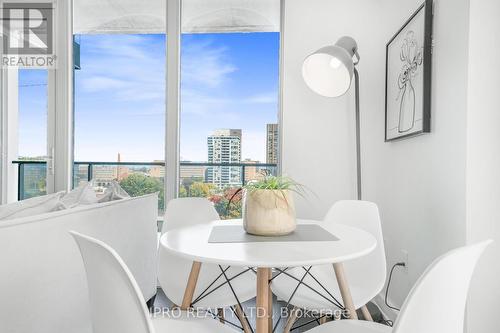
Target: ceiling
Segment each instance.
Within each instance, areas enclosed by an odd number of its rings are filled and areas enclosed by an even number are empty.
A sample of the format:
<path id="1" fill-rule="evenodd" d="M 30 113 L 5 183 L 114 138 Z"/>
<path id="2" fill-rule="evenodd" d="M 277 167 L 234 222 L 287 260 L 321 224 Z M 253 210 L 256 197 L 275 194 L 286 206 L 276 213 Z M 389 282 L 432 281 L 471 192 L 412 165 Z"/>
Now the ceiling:
<path id="1" fill-rule="evenodd" d="M 280 0 L 182 0 L 182 31 L 188 33 L 254 32 L 274 32 L 279 31 L 280 21 Z M 74 34 L 121 34 L 142 33 L 146 34 L 165 33 L 166 27 L 166 0 L 74 0 Z"/>

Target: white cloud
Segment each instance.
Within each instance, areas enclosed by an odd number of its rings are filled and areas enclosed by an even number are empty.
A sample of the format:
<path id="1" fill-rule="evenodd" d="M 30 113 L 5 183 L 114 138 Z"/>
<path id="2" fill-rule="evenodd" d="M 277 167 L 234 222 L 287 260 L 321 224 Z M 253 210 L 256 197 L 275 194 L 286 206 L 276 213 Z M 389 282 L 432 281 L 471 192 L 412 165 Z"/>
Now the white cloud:
<path id="1" fill-rule="evenodd" d="M 237 70 L 236 66 L 230 63 L 230 60 L 227 55 L 227 49 L 223 47 L 214 47 L 210 41 L 200 43 L 185 43 L 182 53 L 181 70 L 182 80 L 188 82 L 192 85 L 200 85 L 207 86 L 211 88 L 218 87 L 227 79 L 229 75 Z"/>
<path id="2" fill-rule="evenodd" d="M 81 82 L 83 89 L 88 92 L 94 92 L 106 90 L 111 90 L 113 91 L 127 87 L 129 85 L 127 81 L 116 78 L 112 78 L 103 76 L 95 75 L 97 76 L 92 76 L 84 78 Z"/>
<path id="3" fill-rule="evenodd" d="M 270 93 L 264 93 L 252 96 L 249 97 L 244 100 L 245 103 L 254 104 L 274 104 L 278 103 L 278 93 L 276 92 L 272 92 Z"/>
<path id="4" fill-rule="evenodd" d="M 201 90 L 185 88 L 181 90 L 181 109 L 183 114 L 189 114 L 206 117 L 213 117 L 217 115 L 225 114 L 224 110 L 233 102 L 231 99 L 214 95 L 216 94 L 209 95 L 208 93 Z"/>
<path id="5" fill-rule="evenodd" d="M 88 37 L 82 38 L 81 47 L 87 54 L 82 60 L 82 70 L 75 75 L 82 77 L 76 82 L 81 82 L 82 88 L 89 92 L 96 92 L 104 90 L 114 99 L 122 101 L 139 101 L 165 99 L 165 84 L 164 75 L 159 75 L 165 68 L 165 54 L 158 54 L 159 41 L 134 35 L 104 35 L 97 38 L 90 38 L 91 43 L 87 43 Z"/>
<path id="6" fill-rule="evenodd" d="M 181 102 L 182 100 L 182 113 L 213 117 L 215 115 L 224 115 L 229 117 L 234 116 L 234 112 L 227 112 L 226 110 L 246 104 L 278 104 L 278 96 L 276 92 L 258 94 L 253 96 L 240 98 L 221 96 L 217 96 L 225 91 L 217 88 L 213 94 L 209 94 L 202 89 L 190 89 L 185 86 L 182 90 Z"/>
<path id="7" fill-rule="evenodd" d="M 150 56 L 144 51 L 148 49 L 144 47 L 144 40 L 141 36 L 135 35 L 102 35 L 97 39 L 93 39 L 91 44 L 82 43 L 81 48 L 85 47 L 89 53 L 94 53 L 100 56 L 112 58 L 122 57 L 131 58 L 136 60 L 147 60 Z"/>

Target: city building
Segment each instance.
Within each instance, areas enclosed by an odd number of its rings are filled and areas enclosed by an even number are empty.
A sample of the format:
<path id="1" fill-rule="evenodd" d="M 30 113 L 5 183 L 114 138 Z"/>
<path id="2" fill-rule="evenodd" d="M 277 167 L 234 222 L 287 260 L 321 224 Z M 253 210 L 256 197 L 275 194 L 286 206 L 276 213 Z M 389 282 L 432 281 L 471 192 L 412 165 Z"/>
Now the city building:
<path id="1" fill-rule="evenodd" d="M 192 179 L 198 181 L 204 182 L 205 180 L 206 167 L 204 166 L 192 165 L 181 164 L 183 163 L 181 161 L 180 170 L 180 178 L 181 180 L 188 179 Z"/>
<path id="2" fill-rule="evenodd" d="M 77 187 L 84 183 L 88 182 L 89 177 L 88 176 L 89 167 L 85 164 L 78 164 L 74 166 L 74 170 L 73 187 Z"/>
<path id="3" fill-rule="evenodd" d="M 241 129 L 219 129 L 207 138 L 208 152 L 208 163 L 226 164 L 237 163 L 241 163 L 241 143 L 242 133 Z M 241 185 L 241 167 L 217 166 L 207 167 L 206 178 L 207 182 L 212 183 L 222 188 Z"/>
<path id="4" fill-rule="evenodd" d="M 113 165 L 94 165 L 92 170 L 93 172 L 93 176 L 94 186 L 104 188 L 107 187 L 113 180 L 117 180 L 117 167 Z"/>
<path id="5" fill-rule="evenodd" d="M 120 165 L 121 161 L 122 162 L 120 153 L 118 153 L 117 162 L 118 162 L 117 167 L 117 172 L 116 170 L 117 178 L 116 176 L 118 182 L 126 178 L 130 175 L 130 170 L 128 167 Z"/>
<path id="6" fill-rule="evenodd" d="M 165 167 L 162 165 L 152 165 L 149 170 L 148 175 L 155 178 L 164 178 L 165 176 Z M 164 162 L 165 161 L 155 160 L 154 163 L 160 162 Z"/>
<path id="7" fill-rule="evenodd" d="M 259 161 L 255 161 L 250 159 L 246 159 L 242 162 L 245 164 L 244 171 L 244 179 L 245 183 L 252 180 L 261 180 L 264 176 L 264 175 L 260 167 L 255 166 L 251 166 L 251 164 L 257 164 L 261 162 Z"/>
<path id="8" fill-rule="evenodd" d="M 266 137 L 266 163 L 271 164 L 278 164 L 278 133 L 279 129 L 278 124 L 267 124 Z"/>

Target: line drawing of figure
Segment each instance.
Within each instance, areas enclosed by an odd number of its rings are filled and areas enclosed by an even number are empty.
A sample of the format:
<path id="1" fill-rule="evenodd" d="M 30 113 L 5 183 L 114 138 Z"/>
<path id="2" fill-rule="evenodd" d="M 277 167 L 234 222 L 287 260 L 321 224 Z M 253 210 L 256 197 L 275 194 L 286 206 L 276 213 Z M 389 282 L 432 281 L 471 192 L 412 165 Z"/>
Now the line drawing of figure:
<path id="1" fill-rule="evenodd" d="M 398 131 L 400 133 L 408 132 L 415 126 L 415 91 L 413 81 L 418 73 L 418 68 L 423 64 L 423 48 L 419 47 L 418 42 L 415 37 L 414 31 L 409 30 L 407 33 L 405 38 L 402 43 L 400 53 L 400 59 L 403 64 L 397 81 L 399 92 L 396 100 L 400 100 L 400 105 Z"/>

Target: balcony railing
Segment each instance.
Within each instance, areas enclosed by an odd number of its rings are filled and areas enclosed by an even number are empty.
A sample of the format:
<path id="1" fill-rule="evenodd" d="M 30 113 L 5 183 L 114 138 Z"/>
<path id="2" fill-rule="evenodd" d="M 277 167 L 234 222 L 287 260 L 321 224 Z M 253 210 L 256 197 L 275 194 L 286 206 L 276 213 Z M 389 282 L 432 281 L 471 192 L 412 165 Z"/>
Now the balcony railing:
<path id="1" fill-rule="evenodd" d="M 257 163 L 232 163 L 180 162 L 179 197 L 207 197 L 213 202 L 220 215 L 224 218 L 238 217 L 241 212 L 241 203 L 235 203 L 229 210 L 227 204 L 237 188 L 250 181 L 263 177 L 264 173 L 277 174 L 277 164 Z M 84 182 L 93 181 L 95 191 L 98 195 L 103 193 L 112 180 L 118 181 L 123 188 L 132 196 L 136 196 L 150 193 L 159 192 L 159 214 L 163 214 L 164 200 L 164 188 L 165 162 L 81 162 L 74 162 L 73 183 L 75 187 Z M 18 166 L 18 199 L 21 200 L 45 194 L 46 190 L 46 161 L 19 160 L 12 162 Z"/>

